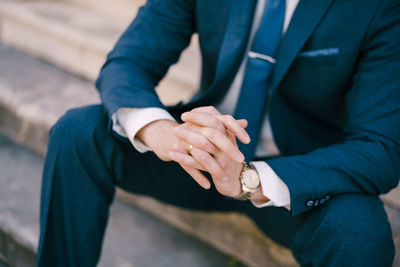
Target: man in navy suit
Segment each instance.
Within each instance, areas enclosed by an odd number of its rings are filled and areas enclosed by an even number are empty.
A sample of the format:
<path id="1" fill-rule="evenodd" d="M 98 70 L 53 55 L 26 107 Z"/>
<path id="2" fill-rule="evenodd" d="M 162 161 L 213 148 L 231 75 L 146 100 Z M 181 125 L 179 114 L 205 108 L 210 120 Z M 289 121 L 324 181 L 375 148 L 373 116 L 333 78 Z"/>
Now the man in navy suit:
<path id="1" fill-rule="evenodd" d="M 148 0 L 109 55 L 96 84 L 102 99 L 102 105 L 74 109 L 66 113 L 51 130 L 49 147 L 43 177 L 41 212 L 41 234 L 37 261 L 39 266 L 94 266 L 98 261 L 110 206 L 118 186 L 128 191 L 152 196 L 164 202 L 187 208 L 201 210 L 240 211 L 251 217 L 268 236 L 290 249 L 302 266 L 391 266 L 394 250 L 389 223 L 379 196 L 397 185 L 400 174 L 400 14 L 400 2 L 392 0 L 369 0 L 357 1 L 335 0 L 223 0 Z M 154 89 L 171 64 L 175 63 L 194 32 L 198 33 L 202 57 L 202 77 L 199 90 L 189 102 L 167 107 L 161 103 Z"/>

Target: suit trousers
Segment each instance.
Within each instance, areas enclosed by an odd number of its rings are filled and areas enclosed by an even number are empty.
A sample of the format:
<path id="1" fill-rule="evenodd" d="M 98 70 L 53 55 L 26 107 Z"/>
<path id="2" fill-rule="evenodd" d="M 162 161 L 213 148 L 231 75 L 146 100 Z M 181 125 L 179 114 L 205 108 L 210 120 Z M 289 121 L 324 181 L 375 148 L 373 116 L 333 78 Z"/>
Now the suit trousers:
<path id="1" fill-rule="evenodd" d="M 163 202 L 190 209 L 208 211 L 235 211 L 249 215 L 264 233 L 277 242 L 289 248 L 302 266 L 391 266 L 394 255 L 394 247 L 389 222 L 379 197 L 361 194 L 350 194 L 334 197 L 328 202 L 300 215 L 292 216 L 276 207 L 256 208 L 248 201 L 239 201 L 227 198 L 219 194 L 213 186 L 210 190 L 203 190 L 177 163 L 160 161 L 153 152 L 140 153 L 135 150 L 128 140 L 115 135 L 108 130 L 107 124 L 109 120 L 101 104 L 68 111 L 51 129 L 49 146 L 43 174 L 40 222 L 41 226 L 37 266 L 95 266 L 100 256 L 103 238 L 109 215 L 109 208 L 114 198 L 117 186 L 127 191 L 153 197 Z"/>

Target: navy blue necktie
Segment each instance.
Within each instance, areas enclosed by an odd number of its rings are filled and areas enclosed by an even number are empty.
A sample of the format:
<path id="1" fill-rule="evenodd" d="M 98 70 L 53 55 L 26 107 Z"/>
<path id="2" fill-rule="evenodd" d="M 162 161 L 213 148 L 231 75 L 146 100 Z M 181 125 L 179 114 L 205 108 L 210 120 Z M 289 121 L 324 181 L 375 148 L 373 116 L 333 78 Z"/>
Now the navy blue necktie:
<path id="1" fill-rule="evenodd" d="M 248 55 L 247 64 L 239 98 L 234 115 L 235 119 L 247 119 L 249 124 L 246 129 L 251 139 L 250 144 L 246 145 L 239 142 L 239 148 L 245 156 L 248 162 L 253 159 L 261 130 L 262 122 L 267 104 L 268 90 L 270 74 L 275 63 L 274 55 L 278 46 L 281 37 L 285 13 L 285 0 L 267 0 L 259 27 L 255 36 Z"/>

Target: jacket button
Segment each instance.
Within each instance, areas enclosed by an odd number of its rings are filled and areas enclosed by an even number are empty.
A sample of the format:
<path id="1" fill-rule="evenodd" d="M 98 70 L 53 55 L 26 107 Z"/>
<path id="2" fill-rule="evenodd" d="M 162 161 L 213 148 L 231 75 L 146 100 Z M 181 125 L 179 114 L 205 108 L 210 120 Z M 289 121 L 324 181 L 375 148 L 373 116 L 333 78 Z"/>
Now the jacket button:
<path id="1" fill-rule="evenodd" d="M 314 205 L 314 201 L 313 200 L 309 200 L 308 202 L 307 200 L 306 206 L 308 207 L 312 207 Z"/>
<path id="2" fill-rule="evenodd" d="M 324 198 L 322 198 L 319 203 L 320 204 L 324 204 L 326 201 L 326 199 Z"/>
<path id="3" fill-rule="evenodd" d="M 326 195 L 325 200 L 327 201 L 332 197 L 330 195 Z"/>
<path id="4" fill-rule="evenodd" d="M 314 203 L 314 206 L 318 206 L 320 203 L 317 199 Z"/>

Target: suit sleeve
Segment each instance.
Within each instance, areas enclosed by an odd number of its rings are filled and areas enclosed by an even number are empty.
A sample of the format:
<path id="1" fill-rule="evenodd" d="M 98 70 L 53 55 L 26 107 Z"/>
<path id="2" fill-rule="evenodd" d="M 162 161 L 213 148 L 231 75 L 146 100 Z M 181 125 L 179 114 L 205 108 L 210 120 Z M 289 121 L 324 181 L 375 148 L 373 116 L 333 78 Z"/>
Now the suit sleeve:
<path id="1" fill-rule="evenodd" d="M 305 154 L 278 158 L 266 161 L 289 188 L 291 203 L 291 214 L 296 215 L 314 208 L 340 195 L 354 193 L 377 195 L 387 192 L 397 185 L 400 174 L 400 1 L 382 1 L 381 5 L 371 22 L 369 29 L 363 41 L 358 65 L 354 71 L 352 82 L 346 96 L 346 104 L 347 116 L 344 130 L 346 137 L 344 142 L 315 150 Z"/>
<path id="2" fill-rule="evenodd" d="M 188 46 L 191 36 L 195 32 L 194 19 L 194 3 L 190 0 L 148 0 L 145 6 L 141 7 L 135 19 L 123 34 L 113 49 L 109 54 L 97 80 L 96 85 L 101 95 L 101 99 L 109 118 L 120 108 L 135 108 L 152 107 L 165 108 L 155 93 L 155 88 L 167 71 L 170 65 L 176 63 L 182 50 Z"/>

